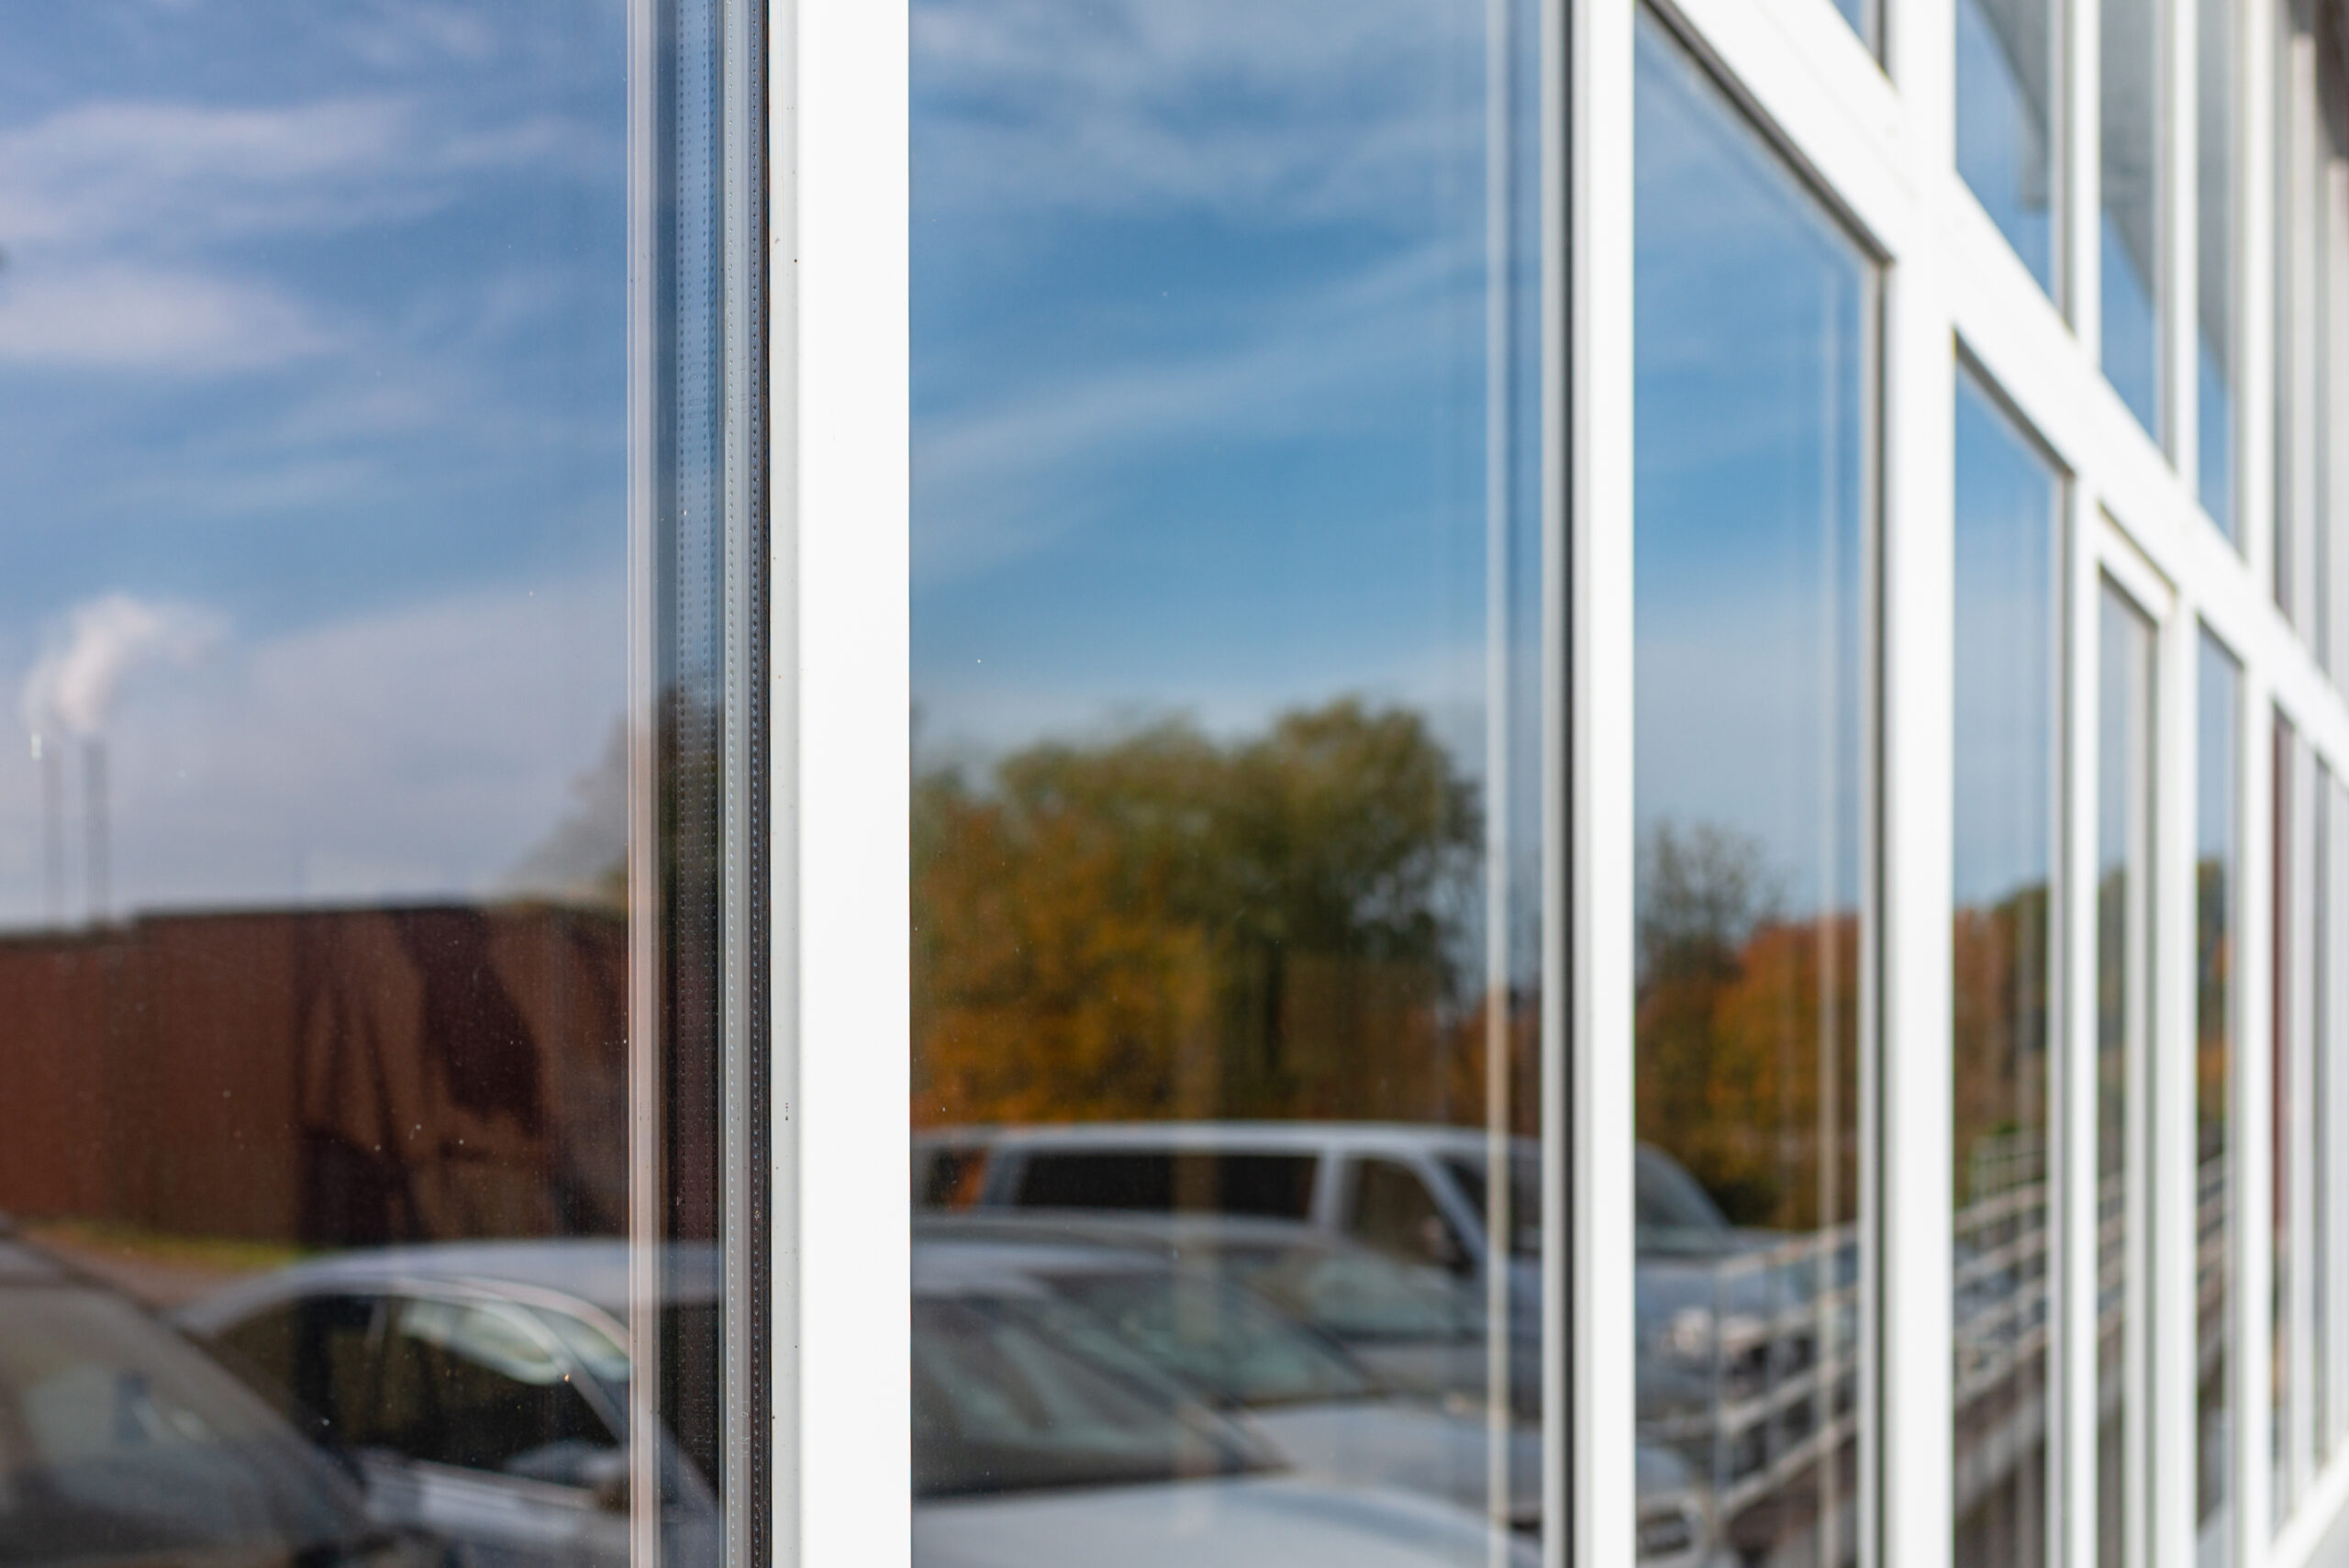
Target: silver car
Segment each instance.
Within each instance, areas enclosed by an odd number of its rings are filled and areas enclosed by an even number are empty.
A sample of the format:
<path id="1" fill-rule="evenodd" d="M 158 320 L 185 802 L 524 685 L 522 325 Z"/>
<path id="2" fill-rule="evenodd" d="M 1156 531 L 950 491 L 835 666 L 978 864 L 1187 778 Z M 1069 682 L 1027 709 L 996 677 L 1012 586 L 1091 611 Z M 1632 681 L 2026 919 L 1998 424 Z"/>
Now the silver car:
<path id="1" fill-rule="evenodd" d="M 913 1558 L 917 1568 L 1068 1568 L 1115 1562 L 1122 1568 L 1286 1568 L 1328 1562 L 1353 1568 L 1487 1568 L 1494 1547 L 1514 1568 L 1531 1568 L 1539 1556 L 1525 1540 L 1489 1529 L 1480 1516 L 1433 1499 L 1293 1473 L 1265 1435 L 1217 1411 L 1210 1398 L 1102 1334 L 1097 1320 L 986 1247 L 944 1246 L 918 1238 L 913 1251 L 912 1366 L 914 1484 Z"/>
<path id="2" fill-rule="evenodd" d="M 344 1254 L 273 1272 L 183 1309 L 181 1321 L 283 1408 L 357 1461 L 377 1518 L 443 1537 L 468 1568 L 627 1568 L 629 1552 L 627 1352 L 628 1246 L 618 1240 L 428 1245 Z M 663 1561 L 686 1565 L 717 1562 L 719 1522 L 707 1478 L 716 1459 L 661 1433 Z M 665 1256 L 667 1331 L 682 1343 L 715 1347 L 720 1293 L 715 1250 L 675 1246 Z"/>

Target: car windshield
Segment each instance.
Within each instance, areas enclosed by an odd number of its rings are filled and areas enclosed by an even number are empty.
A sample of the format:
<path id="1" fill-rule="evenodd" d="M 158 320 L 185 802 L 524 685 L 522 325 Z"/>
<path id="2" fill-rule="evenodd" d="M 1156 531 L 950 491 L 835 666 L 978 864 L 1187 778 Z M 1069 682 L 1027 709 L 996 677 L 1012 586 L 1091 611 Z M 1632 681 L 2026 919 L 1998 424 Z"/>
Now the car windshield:
<path id="1" fill-rule="evenodd" d="M 1683 1167 L 1658 1150 L 1643 1146 L 1635 1154 L 1635 1220 L 1637 1250 L 1643 1254 L 1717 1254 L 1735 1250 L 1739 1242 L 1735 1232 L 1707 1193 Z"/>
<path id="2" fill-rule="evenodd" d="M 1240 1430 L 1216 1417 L 1174 1380 L 1152 1374 L 1140 1362 L 1095 1353 L 1099 1335 L 1080 1311 L 1038 1298 L 918 1297 L 913 1305 L 911 1347 L 914 1496 L 923 1499 L 1065 1488 L 1140 1484 L 1240 1473 L 1269 1467 L 1268 1457 Z"/>
<path id="3" fill-rule="evenodd" d="M 0 1564 L 179 1561 L 200 1553 L 207 1562 L 328 1561 L 368 1534 L 354 1488 L 252 1394 L 187 1343 L 124 1300 L 78 1284 L 47 1283 L 0 1286 Z"/>
<path id="4" fill-rule="evenodd" d="M 1542 1214 L 1540 1168 L 1537 1158 L 1518 1154 L 1510 1159 L 1510 1214 L 1511 1251 L 1517 1256 L 1538 1258 L 1542 1248 Z M 1447 1155 L 1441 1162 L 1482 1220 L 1486 1218 L 1486 1167 L 1485 1162 Z"/>
<path id="5" fill-rule="evenodd" d="M 1056 1274 L 1050 1282 L 1057 1292 L 1080 1305 L 1119 1337 L 1168 1371 L 1231 1404 L 1253 1407 L 1367 1397 L 1378 1391 L 1338 1348 L 1232 1286 L 1184 1269 Z"/>
<path id="6" fill-rule="evenodd" d="M 1328 1251 L 1301 1248 L 1274 1255 L 1246 1278 L 1249 1287 L 1286 1312 L 1344 1342 L 1454 1340 L 1475 1337 L 1482 1329 L 1476 1305 L 1454 1278 L 1439 1271 L 1408 1265 L 1369 1251 Z"/>

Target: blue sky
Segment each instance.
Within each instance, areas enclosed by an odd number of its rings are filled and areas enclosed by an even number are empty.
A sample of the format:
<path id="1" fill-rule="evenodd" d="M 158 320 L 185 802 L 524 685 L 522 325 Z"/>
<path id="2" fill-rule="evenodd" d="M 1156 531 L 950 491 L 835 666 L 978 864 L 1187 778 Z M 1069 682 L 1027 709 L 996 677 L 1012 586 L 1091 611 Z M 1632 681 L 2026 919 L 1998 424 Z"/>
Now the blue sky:
<path id="1" fill-rule="evenodd" d="M 914 651 L 918 743 L 926 756 L 987 756 L 1029 739 L 1181 711 L 1226 732 L 1255 727 L 1278 708 L 1353 692 L 1458 710 L 1481 705 L 1485 625 L 1485 139 L 1482 8 L 1388 0 L 1263 7 L 1233 3 L 1074 5 L 1067 0 L 922 0 L 914 12 Z M 1455 712 L 1450 728 L 1464 740 L 1482 721 Z"/>
<path id="2" fill-rule="evenodd" d="M 492 888 L 567 811 L 620 714 L 624 657 L 625 39 L 618 0 L 473 6 L 99 0 L 12 9 L 0 69 L 0 671 L 19 739 L 0 749 L 0 923 L 39 915 L 39 794 L 17 695 L 31 668 L 70 639 L 76 609 L 119 595 L 208 627 L 200 645 L 136 664 L 105 718 L 113 762 L 117 903 L 150 906 L 462 894 Z"/>
<path id="3" fill-rule="evenodd" d="M 1656 24 L 1642 24 L 1637 80 L 1635 393 L 1637 807 L 1641 832 L 1709 823 L 1754 840 L 1787 913 L 1854 905 L 1859 887 L 1865 547 L 1874 295 L 1867 261 Z"/>

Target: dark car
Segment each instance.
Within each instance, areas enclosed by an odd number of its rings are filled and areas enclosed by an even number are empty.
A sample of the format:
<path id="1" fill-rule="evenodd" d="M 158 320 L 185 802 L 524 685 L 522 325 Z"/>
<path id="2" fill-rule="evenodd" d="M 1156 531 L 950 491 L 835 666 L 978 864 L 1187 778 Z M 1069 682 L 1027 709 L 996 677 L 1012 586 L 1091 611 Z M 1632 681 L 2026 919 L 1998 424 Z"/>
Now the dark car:
<path id="1" fill-rule="evenodd" d="M 356 1479 L 195 1345 L 141 1307 L 17 1239 L 0 1224 L 0 1565 L 72 1564 L 79 1568 L 202 1562 L 206 1567 L 429 1568 L 441 1555 L 424 1540 L 375 1521 Z"/>

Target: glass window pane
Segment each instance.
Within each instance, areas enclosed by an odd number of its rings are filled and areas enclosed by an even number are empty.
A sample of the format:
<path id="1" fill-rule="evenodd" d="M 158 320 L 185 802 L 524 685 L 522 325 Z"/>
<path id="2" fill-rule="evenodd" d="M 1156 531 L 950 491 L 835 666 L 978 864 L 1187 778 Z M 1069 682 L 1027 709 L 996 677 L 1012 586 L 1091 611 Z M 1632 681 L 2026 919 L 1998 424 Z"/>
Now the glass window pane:
<path id="1" fill-rule="evenodd" d="M 1130 1551 L 1190 1561 L 1482 1562 L 1549 1523 L 1541 1518 L 1540 1216 L 1509 1172 L 1538 1165 L 1542 776 L 1537 52 L 1531 0 L 1490 11 L 1423 0 L 1255 6 L 1232 0 L 918 0 L 912 8 L 912 1151 L 923 1201 L 914 1218 L 914 1561 L 1089 1564 Z M 1710 1523 L 1691 1467 L 1662 1450 L 1639 1457 L 1643 1511 L 1704 1555 Z"/>
<path id="2" fill-rule="evenodd" d="M 2308 1197 L 2299 1163 L 2306 1152 L 2301 1111 L 2310 1089 L 2302 1043 L 2307 1023 L 2307 950 L 2301 902 L 2303 859 L 2310 850 L 2301 834 L 2299 765 L 2304 756 L 2294 727 L 2278 711 L 2273 722 L 2271 1092 L 2266 1119 L 2272 1154 L 2269 1219 L 2271 1228 L 2270 1354 L 2271 1396 L 2270 1444 L 2272 1522 L 2280 1527 L 2297 1505 L 2303 1474 L 2296 1442 L 2298 1422 L 2306 1415 L 2305 1369 L 2299 1357 L 2298 1294 L 2307 1288 L 2299 1240 Z"/>
<path id="3" fill-rule="evenodd" d="M 115 1444 L 72 1476 L 0 1440 L 0 1556 L 15 1556 L 50 1483 L 106 1483 L 34 1559 L 323 1562 L 373 1557 L 386 1520 L 433 1542 L 423 1561 L 484 1561 L 578 1525 L 626 1553 L 626 1469 L 596 1497 L 575 1462 L 612 1459 L 629 1367 L 589 1368 L 511 1303 L 564 1301 L 627 1342 L 631 1035 L 656 1023 L 686 1112 L 668 1118 L 680 1259 L 704 1261 L 719 1214 L 712 1150 L 709 1034 L 682 1027 L 709 997 L 715 826 L 705 642 L 692 616 L 709 526 L 708 395 L 716 284 L 708 182 L 674 168 L 641 326 L 661 346 L 660 416 L 630 397 L 632 172 L 630 35 L 621 0 L 516 0 L 322 7 L 279 0 L 195 7 L 93 0 L 68 7 L 7 7 L 0 39 L 0 671 L 13 732 L 0 761 L 0 1296 L 43 1337 L 66 1315 L 79 1370 L 61 1382 L 30 1352 L 0 1360 L 0 1433 L 27 1417 Z M 677 1477 L 674 1562 L 713 1561 L 716 1336 L 668 1368 L 665 1429 L 644 1434 Z M 414 1398 L 391 1418 L 371 1271 L 393 1252 L 414 1281 L 466 1280 L 474 1317 L 407 1341 Z M 663 0 L 665 152 L 713 161 L 711 6 Z M 665 587 L 662 711 L 631 705 L 630 610 Z M 365 1477 L 277 1454 L 346 1418 L 384 1451 Z M 436 1459 L 470 1467 L 474 1505 L 386 1481 L 387 1467 Z M 262 1388 L 178 1370 L 196 1351 L 124 1297 L 169 1312 Z M 663 951 L 666 1011 L 631 1018 L 635 937 Z M 662 570 L 631 579 L 631 494 L 656 499 Z M 666 852 L 629 828 L 657 778 L 669 781 Z M 233 1509 L 259 1457 L 281 1465 L 269 1507 Z M 630 472 L 632 441 L 659 417 L 662 473 Z M 89 1271 L 70 1281 L 39 1262 L 53 1252 Z M 630 885 L 631 853 L 666 879 Z"/>
<path id="4" fill-rule="evenodd" d="M 2159 123 L 2162 6 L 2158 0 L 2100 0 L 2099 280 L 2101 350 L 2106 375 L 2142 424 L 2160 441 L 2165 438 L 2162 391 L 2164 296 L 2161 132 Z"/>
<path id="5" fill-rule="evenodd" d="M 1680 1453 L 1710 1481 L 1725 1546 L 1747 1560 L 1841 1564 L 1855 1554 L 1864 1215 L 1862 1160 L 1866 759 L 1876 287 L 1874 270 L 1674 40 L 1653 20 L 1641 28 L 1636 78 L 1636 801 L 1638 835 L 1637 1132 L 1641 1146 L 1636 1373 L 1640 1432 Z"/>
<path id="6" fill-rule="evenodd" d="M 2057 252 L 2058 170 L 2055 108 L 2056 17 L 2059 10 L 2047 0 L 1955 0 L 1956 159 L 1959 172 L 2033 276 L 2053 295 L 2058 291 L 2054 264 Z"/>
<path id="7" fill-rule="evenodd" d="M 2328 1409 L 2334 1345 L 2329 1330 L 2334 1251 L 2330 1230 L 2334 1205 L 2331 1185 L 2336 1158 L 2330 1150 L 2331 1106 L 2337 1067 L 2329 1058 L 2326 1028 L 2332 1003 L 2331 885 L 2332 826 L 2329 812 L 2334 786 L 2330 770 L 2317 762 L 2310 805 L 2308 873 L 2312 892 L 2307 906 L 2309 922 L 2305 1120 L 2308 1152 L 2308 1316 L 2310 1340 L 2308 1387 L 2299 1416 L 2309 1430 L 2314 1464 L 2320 1468 L 2330 1459 L 2332 1433 Z"/>
<path id="8" fill-rule="evenodd" d="M 2276 116 L 2276 491 L 2273 550 L 2274 602 L 2323 658 L 2329 658 L 2329 629 L 2321 623 L 2328 603 L 2331 541 L 2326 538 L 2332 288 L 2329 269 L 2334 134 L 2325 113 L 2331 72 L 2324 64 L 2313 8 L 2288 7 L 2277 38 Z"/>
<path id="9" fill-rule="evenodd" d="M 2200 498 L 2207 514 L 2230 539 L 2237 539 L 2236 316 L 2238 310 L 2235 250 L 2239 230 L 2235 166 L 2239 148 L 2238 11 L 2235 0 L 2196 0 L 2197 167 L 2197 473 Z"/>
<path id="10" fill-rule="evenodd" d="M 2047 1562 L 2050 1281 L 2048 1140 L 2054 1020 L 2051 1012 L 2050 929 L 2054 815 L 2055 577 L 2062 488 L 2051 465 L 1969 376 L 1960 376 L 1955 428 L 1954 1010 L 1954 1438 L 1957 1466 L 1954 1562 L 1965 1568 Z"/>
<path id="11" fill-rule="evenodd" d="M 2152 626 L 2133 605 L 2108 582 L 2100 597 L 2098 739 L 2096 1230 L 2097 1485 L 2097 1561 L 2100 1568 L 2121 1568 L 2143 1560 L 2149 1493 L 2148 1264 L 2154 922 L 2154 640 Z"/>
<path id="12" fill-rule="evenodd" d="M 2197 797 L 2197 1028 L 2196 1329 L 2198 1562 L 2222 1567 L 2232 1561 L 2232 1432 L 2229 1369 L 2232 1313 L 2232 1085 L 2236 997 L 2236 904 L 2239 895 L 2239 790 L 2240 669 L 2231 656 L 2205 631 L 2199 651 Z"/>
<path id="13" fill-rule="evenodd" d="M 1872 51 L 1880 50 L 1882 33 L 1882 15 L 1885 0 L 1832 0 L 1837 9 Z"/>

